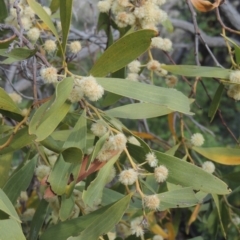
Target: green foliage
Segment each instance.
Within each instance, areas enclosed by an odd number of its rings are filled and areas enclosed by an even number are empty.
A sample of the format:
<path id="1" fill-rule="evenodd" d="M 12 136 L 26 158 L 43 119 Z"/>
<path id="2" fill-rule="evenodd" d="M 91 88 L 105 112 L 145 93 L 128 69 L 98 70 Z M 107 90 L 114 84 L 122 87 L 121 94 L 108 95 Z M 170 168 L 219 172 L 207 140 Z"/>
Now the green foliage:
<path id="1" fill-rule="evenodd" d="M 0 56 L 8 57 L 0 63 L 5 64 L 11 64 L 16 62 L 19 61 L 27 59 L 33 56 L 34 56 L 37 51 L 37 50 L 34 49 L 32 50 L 24 48 L 16 48 L 9 52 L 8 53 L 8 49 L 0 49 Z"/>
<path id="2" fill-rule="evenodd" d="M 146 102 L 160 105 L 165 106 L 169 109 L 175 111 L 181 112 L 186 114 L 193 115 L 190 111 L 190 104 L 189 99 L 180 92 L 179 92 L 174 89 L 168 89 L 159 87 L 131 81 L 121 79 L 101 78 L 97 78 L 97 81 L 108 91 L 123 96 Z M 147 117 L 147 115 L 143 117 Z"/>
<path id="3" fill-rule="evenodd" d="M 155 36 L 155 32 L 151 30 L 139 30 L 139 31 L 132 33 L 126 35 L 117 41 L 107 49 L 104 53 L 96 62 L 93 67 L 90 71 L 90 74 L 97 77 L 105 77 L 108 73 L 112 73 L 120 69 L 125 66 L 147 50 L 151 42 L 151 38 Z"/>
<path id="4" fill-rule="evenodd" d="M 67 1 L 63 0 L 59 0 L 60 4 L 59 6 L 60 8 L 60 15 L 62 30 L 62 44 L 63 54 L 65 54 L 67 41 L 68 39 L 68 34 L 69 32 L 72 15 L 72 6 L 73 0 L 69 0 Z"/>
<path id="5" fill-rule="evenodd" d="M 50 9 L 54 14 L 48 14 L 49 9 L 34 1 L 10 3 L 9 20 L 5 2 L 0 0 L 0 21 L 9 23 L 0 25 L 0 52 L 3 76 L 5 67 L 10 72 L 15 71 L 10 78 L 1 76 L 0 89 L 0 188 L 0 240 L 14 239 L 47 240 L 55 238 L 59 240 L 72 239 L 85 240 L 110 239 L 109 232 L 117 233 L 115 239 L 153 239 L 154 235 L 161 235 L 164 239 L 173 240 L 187 234 L 189 239 L 231 238 L 239 230 L 236 222 L 240 216 L 239 205 L 239 167 L 240 163 L 239 134 L 231 130 L 221 114 L 221 106 L 230 102 L 232 114 L 239 113 L 240 109 L 226 95 L 239 101 L 238 90 L 240 79 L 240 46 L 224 34 L 225 41 L 233 47 L 233 53 L 228 45 L 230 68 L 180 64 L 174 65 L 163 64 L 164 54 L 171 59 L 172 44 L 167 38 L 157 37 L 156 29 L 160 23 L 169 33 L 174 31 L 171 21 L 167 16 L 162 22 L 155 17 L 160 13 L 165 16 L 158 3 L 153 2 L 148 6 L 153 12 L 149 17 L 139 17 L 137 13 L 140 6 L 144 8 L 148 1 L 132 1 L 125 11 L 118 12 L 112 5 L 98 15 L 97 31 L 103 30 L 106 35 L 105 49 L 103 53 L 91 54 L 91 61 L 78 62 L 78 54 L 65 50 L 72 39 L 87 38 L 86 42 L 82 41 L 82 47 L 91 51 L 90 45 L 92 35 L 84 37 L 77 31 L 73 31 L 75 23 L 73 19 L 73 1 L 55 0 L 50 1 Z M 213 136 L 219 126 L 218 115 L 225 129 L 233 138 L 235 142 L 225 146 L 224 136 Z M 57 42 L 58 49 L 50 53 L 41 47 L 48 38 Z M 15 85 L 23 78 L 32 81 L 32 87 L 20 92 Z M 33 41 L 29 36 L 29 29 L 24 20 L 23 16 L 27 18 L 39 37 Z M 9 93 L 10 86 L 20 95 L 18 101 Z M 41 79 L 46 79 L 44 73 L 49 78 L 53 77 L 54 82 L 42 84 Z M 176 86 L 178 79 L 170 73 L 182 76 L 185 81 Z M 206 167 L 207 159 L 215 162 L 212 169 Z M 35 12 L 28 18 L 26 10 L 29 6 Z M 189 56 L 187 61 L 192 62 L 193 57 Z M 58 26 L 60 17 L 62 31 Z M 195 40 L 195 51 L 199 48 Z M 120 32 L 117 40 L 115 32 Z M 217 81 L 211 89 L 213 80 Z M 90 73 L 81 76 L 81 72 Z M 99 44 L 97 36 L 95 44 Z M 207 115 L 210 119 L 204 120 Z M 207 101 L 204 94 L 209 97 Z"/>
<path id="6" fill-rule="evenodd" d="M 65 80 L 57 84 L 56 91 L 54 95 L 49 102 L 47 102 L 40 107 L 35 113 L 32 118 L 30 122 L 29 128 L 29 132 L 32 136 L 33 133 L 37 138 L 36 141 L 41 141 L 43 140 L 51 134 L 66 115 L 70 109 L 70 105 L 66 100 L 68 97 L 71 91 L 73 84 L 73 79 L 71 78 L 66 78 Z M 58 117 L 55 116 L 57 115 Z"/>
<path id="7" fill-rule="evenodd" d="M 4 186 L 3 189 L 6 194 L 11 202 L 13 203 L 11 204 L 15 204 L 19 195 L 21 191 L 25 191 L 29 185 L 33 176 L 35 167 L 37 162 L 37 157 L 35 157 L 26 163 L 18 170 L 13 174 L 12 175 Z M 14 183 L 19 183 L 17 184 Z"/>
<path id="8" fill-rule="evenodd" d="M 171 110 L 164 106 L 159 106 L 155 104 L 145 103 L 134 103 L 136 104 L 131 104 L 115 108 L 111 109 L 106 111 L 106 114 L 111 116 L 114 117 L 132 119 L 134 119 L 151 118 L 166 115 L 167 115 L 172 112 Z"/>
<path id="9" fill-rule="evenodd" d="M 4 0 L 0 0 L 0 22 L 4 22 L 3 21 L 7 16 L 7 8 Z"/>
<path id="10" fill-rule="evenodd" d="M 47 240 L 53 237 L 58 239 L 63 240 L 71 236 L 76 236 L 80 234 L 80 239 L 96 239 L 100 235 L 111 230 L 114 225 L 120 220 L 128 206 L 131 199 L 131 195 L 127 195 L 116 202 L 106 206 L 88 215 L 87 215 L 61 223 L 60 223 L 53 227 L 49 229 L 41 236 L 40 240 Z"/>
<path id="11" fill-rule="evenodd" d="M 232 71 L 230 70 L 221 68 L 213 67 L 194 66 L 188 65 L 168 65 L 166 66 L 162 66 L 164 69 L 175 74 L 186 76 L 195 77 L 217 78 L 224 79 L 229 79 L 229 76 Z"/>

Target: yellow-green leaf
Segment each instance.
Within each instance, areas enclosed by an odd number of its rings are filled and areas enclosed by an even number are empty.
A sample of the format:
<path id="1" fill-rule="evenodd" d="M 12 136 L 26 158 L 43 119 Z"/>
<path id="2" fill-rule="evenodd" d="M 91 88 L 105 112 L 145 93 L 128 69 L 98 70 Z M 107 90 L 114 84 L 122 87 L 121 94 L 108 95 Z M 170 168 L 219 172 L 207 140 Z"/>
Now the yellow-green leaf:
<path id="1" fill-rule="evenodd" d="M 60 3 L 58 2 L 61 0 L 52 0 L 50 6 L 50 8 L 53 13 L 57 11 L 59 7 Z"/>
<path id="2" fill-rule="evenodd" d="M 205 157 L 213 161 L 226 165 L 239 165 L 240 163 L 240 149 L 234 148 L 219 147 L 205 148 L 197 147 L 193 147 L 192 149 L 200 154 Z"/>

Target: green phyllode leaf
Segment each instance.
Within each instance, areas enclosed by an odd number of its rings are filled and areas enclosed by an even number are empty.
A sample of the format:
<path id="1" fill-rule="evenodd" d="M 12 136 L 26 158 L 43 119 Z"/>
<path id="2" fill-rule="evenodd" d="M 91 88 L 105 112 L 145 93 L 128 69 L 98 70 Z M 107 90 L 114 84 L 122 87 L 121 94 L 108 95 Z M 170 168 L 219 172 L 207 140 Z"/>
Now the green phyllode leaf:
<path id="1" fill-rule="evenodd" d="M 0 191 L 0 210 L 4 212 L 10 216 L 12 216 L 10 217 L 18 222 L 21 222 L 17 213 L 13 205 L 7 196 L 1 188 Z M 1 225 L 1 221 L 0 219 L 0 223 Z M 0 227 L 0 231 L 1 233 L 1 229 Z"/>
<path id="2" fill-rule="evenodd" d="M 74 198 L 75 197 L 71 196 L 68 198 L 67 199 L 66 195 L 63 195 L 61 199 L 61 206 L 59 212 L 59 217 L 61 221 L 63 221 L 67 220 L 72 213 L 72 211 L 74 207 L 75 201 L 74 203 Z"/>
<path id="3" fill-rule="evenodd" d="M 169 171 L 169 174 L 167 180 L 168 182 L 181 185 L 185 187 L 191 187 L 195 190 L 201 190 L 208 193 L 213 193 L 221 195 L 229 194 L 231 191 L 227 185 L 222 181 L 213 175 L 206 172 L 201 168 L 184 161 L 172 156 L 156 151 L 154 151 L 159 161 L 159 163 L 167 167 Z"/>
<path id="4" fill-rule="evenodd" d="M 71 134 L 69 136 L 63 146 L 63 148 L 75 147 L 79 148 L 83 151 L 87 150 L 86 149 L 87 128 L 86 114 L 86 110 L 84 110 L 77 122 L 72 130 Z"/>
<path id="5" fill-rule="evenodd" d="M 14 113 L 21 115 L 21 111 L 18 107 L 16 103 L 14 103 L 11 97 L 7 94 L 3 88 L 0 88 L 0 110 L 3 110 Z"/>
<path id="6" fill-rule="evenodd" d="M 172 112 L 172 111 L 167 108 L 167 107 L 149 103 L 134 103 L 136 104 L 131 104 L 115 108 L 105 111 L 105 113 L 114 117 L 120 118 L 135 119 L 153 118 L 156 117 L 166 115 Z"/>
<path id="7" fill-rule="evenodd" d="M 83 158 L 83 154 L 82 150 L 76 147 L 71 147 L 69 148 L 68 148 L 61 152 L 62 155 L 65 161 L 65 162 L 72 163 L 81 163 L 81 162 Z"/>
<path id="8" fill-rule="evenodd" d="M 6 184 L 4 185 L 3 190 L 6 194 L 12 203 L 14 206 L 16 202 L 18 197 L 20 196 L 21 191 L 25 191 L 29 185 L 32 179 L 37 161 L 37 156 L 34 157 L 34 158 L 29 161 L 14 174 L 10 177 Z"/>
<path id="9" fill-rule="evenodd" d="M 3 21 L 8 15 L 8 13 L 6 5 L 4 0 L 0 0 L 0 22 L 4 22 Z"/>
<path id="10" fill-rule="evenodd" d="M 79 164 L 70 163 L 66 162 L 62 154 L 60 154 L 48 178 L 48 182 L 49 182 L 54 193 L 58 195 L 62 195 L 67 192 L 70 182 L 69 184 L 70 175 L 73 174 L 73 177 L 77 178 L 76 177 L 77 174 L 79 170 L 80 162 L 79 163 Z"/>
<path id="11" fill-rule="evenodd" d="M 193 77 L 201 77 L 212 78 L 229 79 L 229 76 L 232 71 L 231 70 L 215 67 L 193 66 L 195 65 L 162 65 L 161 67 L 166 70 L 172 73 L 179 75 Z"/>
<path id="12" fill-rule="evenodd" d="M 50 8 L 53 13 L 57 11 L 59 7 L 60 3 L 60 0 L 52 0 L 50 6 Z"/>
<path id="13" fill-rule="evenodd" d="M 5 220 L 1 220 L 0 223 L 0 239 L 5 240 L 22 240 L 26 240 L 26 239 L 22 231 L 20 224 L 13 219 L 7 219 Z"/>
<path id="14" fill-rule="evenodd" d="M 90 184 L 87 189 L 83 191 L 83 200 L 85 204 L 91 207 L 93 206 L 94 202 L 95 202 L 99 199 L 101 199 L 103 190 L 106 183 L 109 175 L 114 164 L 117 160 L 119 158 L 119 154 L 118 154 L 115 156 L 104 165 L 100 170 L 97 176 Z"/>
<path id="15" fill-rule="evenodd" d="M 119 222 L 126 210 L 128 206 L 131 199 L 131 194 L 128 195 L 121 199 L 106 210 L 102 215 L 96 216 L 96 218 L 81 234 L 79 239 L 83 240 L 86 239 L 98 239 L 98 237 L 109 231 Z M 104 221 L 101 220 L 105 219 L 104 220 Z"/>
<path id="16" fill-rule="evenodd" d="M 57 84 L 55 93 L 52 97 L 51 100 L 45 103 L 40 107 L 38 109 L 33 116 L 30 122 L 29 127 L 29 134 L 33 134 L 37 136 L 36 141 L 41 141 L 45 139 L 56 129 L 58 125 L 66 115 L 68 112 L 70 108 L 71 104 L 67 102 L 66 101 L 69 95 L 72 90 L 73 84 L 74 79 L 70 77 L 66 78 Z"/>
<path id="17" fill-rule="evenodd" d="M 72 15 L 72 6 L 73 0 L 59 0 L 60 4 L 60 16 L 62 28 L 62 46 L 63 52 L 65 55 L 67 41 L 68 37 L 68 35 L 70 27 Z"/>
<path id="18" fill-rule="evenodd" d="M 93 240 L 98 239 L 98 237 L 105 233 L 110 231 L 120 220 L 128 207 L 131 199 L 131 195 L 130 194 L 111 204 L 103 207 L 87 215 L 83 216 L 67 221 L 58 224 L 48 229 L 41 235 L 40 240 L 47 240 L 52 239 L 65 240 L 71 236 L 76 236 L 80 235 L 78 239 L 84 240 L 88 239 L 89 240 Z"/>
<path id="19" fill-rule="evenodd" d="M 0 49 L 0 55 L 8 58 L 4 60 L 0 63 L 5 64 L 11 64 L 15 62 L 24 60 L 29 58 L 34 55 L 37 51 L 36 49 L 31 50 L 33 49 L 21 48 L 15 48 L 9 52 L 8 53 L 8 49 Z"/>
<path id="20" fill-rule="evenodd" d="M 156 195 L 159 197 L 160 201 L 159 210 L 162 211 L 173 208 L 185 208 L 197 205 L 200 202 L 196 196 L 195 192 L 194 192 L 192 187 L 182 187 L 184 188 L 176 189 L 172 190 L 158 194 Z M 103 192 L 103 204 L 110 204 L 122 198 L 124 195 L 114 190 L 105 188 Z M 133 199 L 133 200 L 130 204 L 129 210 L 138 210 L 142 208 L 142 204 L 141 200 L 137 199 Z M 151 195 L 156 193 L 154 191 L 149 189 L 151 191 L 144 191 L 144 193 Z M 145 181 L 141 181 L 142 184 Z M 154 178 L 153 180 L 156 182 Z"/>
<path id="21" fill-rule="evenodd" d="M 107 91 L 127 97 L 148 103 L 164 106 L 172 111 L 177 111 L 185 114 L 192 115 L 190 111 L 190 103 L 188 98 L 180 92 L 175 89 L 169 89 L 143 83 L 129 81 L 124 79 L 104 78 L 97 78 L 97 82 Z"/>
<path id="22" fill-rule="evenodd" d="M 216 206 L 219 218 L 221 229 L 222 232 L 225 239 L 226 239 L 226 234 L 223 224 L 222 220 L 221 213 L 220 205 L 218 196 L 216 194 L 212 194 L 212 196 Z"/>
<path id="23" fill-rule="evenodd" d="M 223 94 L 224 89 L 224 85 L 222 84 L 220 84 L 217 89 L 210 106 L 209 109 L 208 113 L 208 117 L 210 117 L 210 121 L 211 123 L 214 118 L 219 106 L 222 94 Z"/>
<path id="24" fill-rule="evenodd" d="M 49 203 L 43 199 L 42 199 L 39 204 L 34 215 L 32 220 L 31 223 L 30 227 L 29 240 L 37 240 L 38 238 L 39 231 L 40 231 L 43 224 L 45 220 L 48 209 L 48 207 Z"/>
<path id="25" fill-rule="evenodd" d="M 15 134 L 14 135 L 9 145 L 1 150 L 0 151 L 0 156 L 3 154 L 10 153 L 20 149 L 32 143 L 32 142 L 35 138 L 35 136 L 30 136 L 28 133 L 28 129 L 29 128 L 25 127 L 21 129 Z M 0 139 L 0 145 L 4 144 L 9 138 L 11 134 L 10 134 Z"/>
<path id="26" fill-rule="evenodd" d="M 9 177 L 9 175 L 11 168 L 12 161 L 13 155 L 13 153 L 7 153 L 9 154 L 0 155 L 1 156 L 0 159 L 1 157 L 0 166 L 0 188 L 2 188 L 5 184 L 7 181 Z"/>
<path id="27" fill-rule="evenodd" d="M 198 199 L 196 197 L 192 187 L 185 187 L 187 188 L 183 188 L 166 192 L 156 195 L 159 197 L 160 201 L 160 203 L 159 210 L 162 211 L 172 208 L 182 208 L 194 206 L 199 203 Z"/>
<path id="28" fill-rule="evenodd" d="M 149 48 L 151 42 L 151 38 L 155 36 L 156 32 L 152 30 L 140 30 L 133 33 L 128 34 L 121 38 L 109 47 L 103 54 L 96 62 L 90 71 L 90 74 L 97 77 L 105 77 L 108 73 L 112 73 L 124 67 L 129 63 L 134 60 L 143 53 Z"/>
<path id="29" fill-rule="evenodd" d="M 88 163 L 87 168 L 89 167 L 91 162 L 93 162 L 101 149 L 108 138 L 109 136 L 109 132 L 106 133 L 99 139 L 94 147 L 94 148 L 89 158 L 89 162 Z"/>

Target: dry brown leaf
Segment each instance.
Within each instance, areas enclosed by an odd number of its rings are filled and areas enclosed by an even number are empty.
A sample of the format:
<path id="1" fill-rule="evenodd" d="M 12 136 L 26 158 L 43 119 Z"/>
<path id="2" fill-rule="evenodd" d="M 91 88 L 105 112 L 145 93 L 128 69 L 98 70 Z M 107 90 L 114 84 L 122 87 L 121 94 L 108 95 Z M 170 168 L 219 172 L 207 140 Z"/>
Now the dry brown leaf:
<path id="1" fill-rule="evenodd" d="M 216 8 L 221 4 L 222 0 L 215 0 L 215 3 L 212 3 L 208 1 L 204 0 L 191 0 L 192 3 L 195 8 L 199 11 L 203 12 L 207 12 L 212 10 Z"/>

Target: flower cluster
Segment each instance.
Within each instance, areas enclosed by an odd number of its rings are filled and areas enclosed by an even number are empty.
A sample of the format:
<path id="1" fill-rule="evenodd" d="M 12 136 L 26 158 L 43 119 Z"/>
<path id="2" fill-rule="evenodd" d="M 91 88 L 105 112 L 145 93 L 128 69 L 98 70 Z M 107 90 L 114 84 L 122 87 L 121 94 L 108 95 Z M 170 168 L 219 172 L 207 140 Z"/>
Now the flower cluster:
<path id="1" fill-rule="evenodd" d="M 122 184 L 127 185 L 131 185 L 136 182 L 137 178 L 138 178 L 138 174 L 134 169 L 130 168 L 131 169 L 124 170 L 120 173 L 119 178 L 119 180 Z"/>
<path id="2" fill-rule="evenodd" d="M 121 152 L 126 147 L 127 139 L 124 134 L 120 133 L 117 134 L 109 137 L 109 138 L 104 144 L 102 148 L 98 154 L 97 157 L 98 161 L 102 162 L 107 161 L 114 155 L 114 152 Z"/>
<path id="3" fill-rule="evenodd" d="M 21 0 L 18 4 L 18 7 L 16 8 L 12 5 L 14 5 L 14 1 L 10 1 L 10 7 L 9 16 L 5 19 L 5 23 L 9 24 L 17 28 L 20 28 L 20 24 L 22 25 L 23 29 L 27 31 L 34 27 L 33 26 L 35 25 L 36 21 L 35 14 L 31 7 L 29 6 L 25 0 Z M 35 41 L 39 36 L 38 37 L 39 34 L 36 29 L 33 31 L 32 31 L 29 33 L 27 35 L 31 41 Z M 43 8 L 49 16 L 50 15 L 53 14 L 52 13 L 49 7 L 44 6 Z M 36 36 L 33 36 L 34 32 L 35 30 Z M 19 15 L 20 21 L 18 18 L 18 14 Z"/>
<path id="4" fill-rule="evenodd" d="M 136 81 L 137 83 L 139 75 L 137 74 L 140 72 L 141 68 L 140 69 L 141 65 L 140 61 L 136 60 L 135 60 L 133 61 L 132 62 L 128 64 L 128 69 L 129 71 L 127 76 L 126 79 L 128 79 L 132 81 Z"/>
<path id="5" fill-rule="evenodd" d="M 22 102 L 22 97 L 18 94 L 15 92 L 10 93 L 8 94 L 14 102 L 19 104 L 20 103 Z"/>
<path id="6" fill-rule="evenodd" d="M 196 133 L 192 135 L 191 138 L 191 142 L 193 146 L 197 146 L 198 147 L 202 146 L 205 140 L 202 134 L 200 133 Z"/>
<path id="7" fill-rule="evenodd" d="M 168 177 L 168 173 L 169 173 L 167 168 L 165 166 L 161 165 L 157 167 L 154 170 L 154 176 L 157 182 L 160 183 L 166 181 L 167 177 Z"/>
<path id="8" fill-rule="evenodd" d="M 146 154 L 146 160 L 151 167 L 156 167 L 158 162 L 158 161 L 154 153 L 150 153 Z"/>
<path id="9" fill-rule="evenodd" d="M 160 76 L 166 76 L 168 73 L 165 69 L 161 68 L 162 63 L 161 65 L 157 60 L 150 60 L 147 64 L 147 69 L 154 72 L 155 73 Z"/>
<path id="10" fill-rule="evenodd" d="M 101 120 L 98 120 L 98 121 L 92 124 L 91 126 L 91 130 L 95 136 L 101 137 L 102 136 L 106 133 L 107 133 L 108 129 L 106 124 Z"/>
<path id="11" fill-rule="evenodd" d="M 160 201 L 160 199 L 156 196 L 158 195 L 148 195 L 150 196 L 145 196 L 143 200 L 144 202 L 144 206 L 151 210 L 155 211 L 159 209 Z"/>
<path id="12" fill-rule="evenodd" d="M 47 53 L 51 53 L 55 52 L 56 48 L 57 50 L 57 46 L 55 42 L 56 41 L 54 41 L 50 39 L 48 40 L 46 40 L 44 44 L 44 48 Z"/>
<path id="13" fill-rule="evenodd" d="M 207 161 L 202 164 L 202 169 L 207 172 L 209 173 L 213 173 L 215 171 L 215 167 L 214 163 L 210 162 L 211 161 Z"/>
<path id="14" fill-rule="evenodd" d="M 98 7 L 99 11 L 107 13 L 110 9 L 114 16 L 114 19 L 118 27 L 123 28 L 129 26 L 131 26 L 137 29 L 152 29 L 157 31 L 157 26 L 167 20 L 167 13 L 159 7 L 166 2 L 163 0 L 154 1 L 156 0 L 143 1 L 139 2 L 140 1 L 118 0 L 104 0 L 98 2 Z"/>
<path id="15" fill-rule="evenodd" d="M 43 68 L 40 72 L 41 77 L 42 77 L 45 82 L 46 83 L 50 84 L 51 83 L 56 83 L 58 82 L 57 69 L 53 67 L 49 67 L 47 68 Z"/>
<path id="16" fill-rule="evenodd" d="M 230 82 L 235 83 L 236 83 L 240 84 L 240 71 L 238 70 L 236 71 L 232 71 L 229 76 L 229 78 Z"/>
<path id="17" fill-rule="evenodd" d="M 164 39 L 160 37 L 155 37 L 151 39 L 151 47 L 160 49 L 164 51 L 168 51 L 167 52 L 172 50 L 172 43 L 170 39 L 164 38 Z"/>
<path id="18" fill-rule="evenodd" d="M 227 92 L 227 95 L 237 101 L 239 101 L 240 99 L 240 85 L 239 85 L 233 84 L 235 85 L 230 85 L 230 86 Z"/>
<path id="19" fill-rule="evenodd" d="M 167 75 L 165 81 L 168 87 L 171 88 L 175 87 L 177 85 L 178 79 L 176 76 L 172 75 L 168 75 L 168 77 Z"/>
<path id="20" fill-rule="evenodd" d="M 134 234 L 138 237 L 139 237 L 144 235 L 144 231 L 142 221 L 143 223 L 143 217 L 139 217 L 134 219 L 133 219 L 130 224 L 131 224 L 131 228 L 132 234 L 133 236 Z"/>
<path id="21" fill-rule="evenodd" d="M 76 54 L 82 49 L 81 43 L 78 41 L 74 41 L 69 44 L 69 49 L 71 53 Z"/>
<path id="22" fill-rule="evenodd" d="M 82 77 L 81 79 L 77 78 L 76 78 L 74 82 L 74 86 L 70 94 L 68 99 L 72 102 L 76 102 L 80 101 L 85 95 L 90 101 L 96 101 L 100 99 L 103 95 L 104 94 L 104 90 L 102 86 L 97 83 L 96 79 L 92 76 L 87 76 L 89 77 Z"/>
<path id="23" fill-rule="evenodd" d="M 36 168 L 35 173 L 36 175 L 39 180 L 41 180 L 48 175 L 49 175 L 50 171 L 51 170 L 49 166 L 44 165 L 40 165 Z"/>

